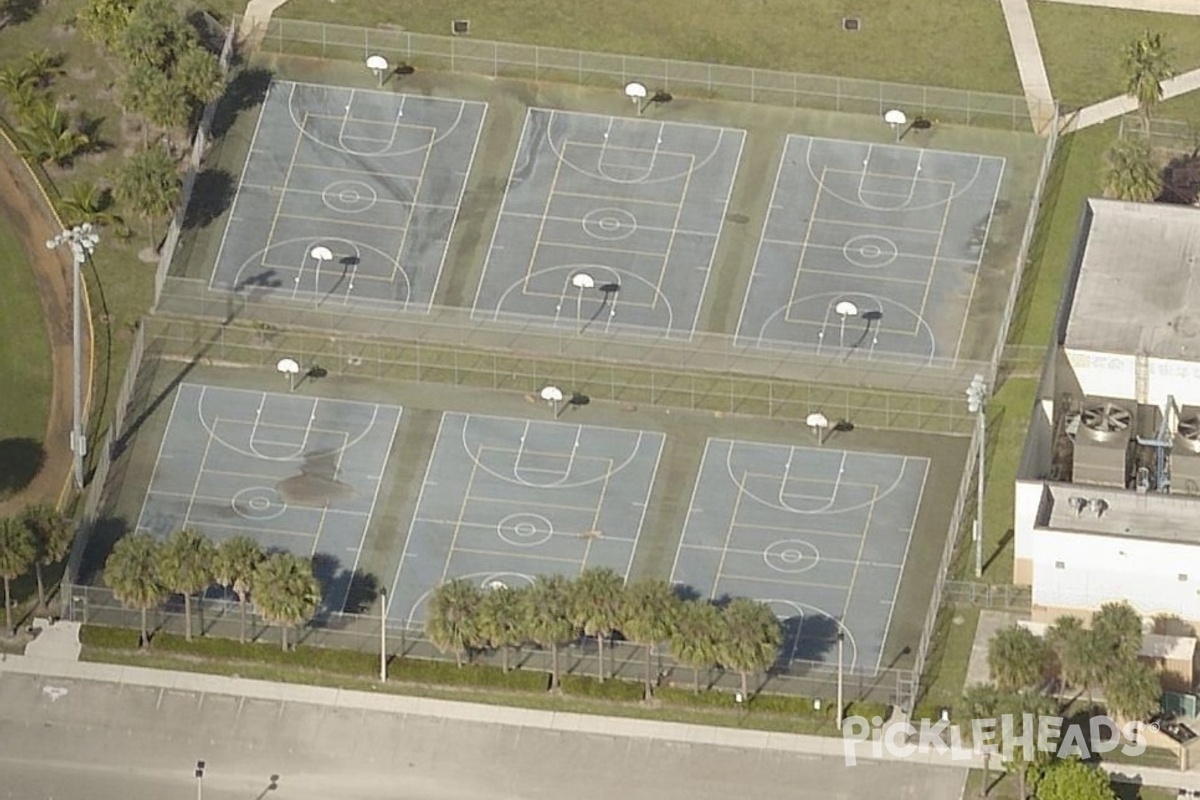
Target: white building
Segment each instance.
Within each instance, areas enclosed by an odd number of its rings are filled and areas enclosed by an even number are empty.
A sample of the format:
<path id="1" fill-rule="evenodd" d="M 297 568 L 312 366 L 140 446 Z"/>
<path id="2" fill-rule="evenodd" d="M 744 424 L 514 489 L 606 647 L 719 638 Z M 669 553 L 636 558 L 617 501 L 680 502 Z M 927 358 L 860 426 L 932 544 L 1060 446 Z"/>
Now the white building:
<path id="1" fill-rule="evenodd" d="M 1034 620 L 1047 622 L 1066 612 L 1086 616 L 1106 601 L 1127 600 L 1147 618 L 1174 617 L 1200 629 L 1200 271 L 1200 211 L 1186 206 L 1128 203 L 1095 199 L 1087 202 L 1059 320 L 1057 348 L 1048 361 L 1018 477 L 1014 526 L 1017 583 L 1032 585 Z M 1157 633 L 1187 635 L 1186 626 L 1159 620 Z"/>

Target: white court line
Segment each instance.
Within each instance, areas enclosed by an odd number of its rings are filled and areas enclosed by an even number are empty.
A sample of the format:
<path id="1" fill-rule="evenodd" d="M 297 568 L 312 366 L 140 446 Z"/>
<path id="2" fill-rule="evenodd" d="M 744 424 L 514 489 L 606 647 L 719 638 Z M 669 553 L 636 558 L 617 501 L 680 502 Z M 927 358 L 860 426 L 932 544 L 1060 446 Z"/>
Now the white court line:
<path id="1" fill-rule="evenodd" d="M 995 215 L 995 207 L 1003 180 L 1006 161 L 1002 160 L 1000 171 L 995 182 L 995 186 L 983 237 L 980 244 L 979 257 L 975 262 L 977 266 L 963 311 L 963 320 L 960 327 L 960 332 L 953 355 L 953 363 L 956 364 L 961 351 L 967 325 L 971 311 L 971 306 L 976 289 L 978 285 L 991 225 Z M 977 175 L 982 166 L 982 157 L 980 157 L 980 164 L 977 168 Z"/>
<path id="2" fill-rule="evenodd" d="M 922 479 L 917 500 L 910 523 L 907 527 L 908 534 L 900 573 L 892 590 L 892 595 L 887 618 L 880 643 L 879 654 L 874 672 L 878 673 L 887 644 L 890 627 L 897 602 L 899 589 L 903 585 L 903 581 L 914 532 L 921 510 L 925 488 L 927 484 L 929 460 L 922 458 L 918 460 L 922 465 Z M 906 457 L 900 473 L 907 466 L 908 458 Z"/>
<path id="3" fill-rule="evenodd" d="M 857 561 L 845 558 L 837 558 L 821 555 L 819 563 L 841 564 L 848 565 L 859 563 L 870 568 L 885 569 L 902 569 L 904 565 L 862 560 Z M 713 545 L 688 545 L 689 549 L 701 551 L 717 552 L 724 549 L 733 554 L 762 558 L 764 549 L 748 549 L 737 547 L 724 548 Z M 736 527 L 751 530 L 761 530 L 760 526 L 749 523 L 740 523 Z M 778 579 L 785 582 L 805 573 L 779 573 L 793 577 Z M 862 539 L 862 534 L 852 536 L 856 539 Z"/>
<path id="4" fill-rule="evenodd" d="M 735 328 L 735 337 L 741 336 L 745 317 L 750 303 L 752 292 L 761 262 L 761 254 L 767 230 L 775 208 L 779 185 L 792 143 L 794 136 L 789 133 L 779 158 L 779 162 L 768 205 L 760 233 L 755 255 L 752 264 L 752 268 L 748 284 L 743 296 L 743 301 L 737 324 Z M 815 216 L 815 195 L 814 202 L 808 210 L 810 218 Z M 754 337 L 761 342 L 763 334 L 762 329 Z"/>
<path id="5" fill-rule="evenodd" d="M 847 587 L 840 584 L 833 584 L 801 579 L 797 579 L 793 575 L 791 580 L 781 577 L 772 577 L 744 575 L 733 573 L 726 573 L 721 577 L 727 582 L 741 582 L 781 586 L 785 586 L 793 590 L 797 588 L 806 589 L 826 589 L 838 591 L 846 591 Z"/>
<path id="6" fill-rule="evenodd" d="M 367 176 L 397 182 L 416 182 L 420 176 L 406 173 L 346 166 L 338 166 L 298 160 L 296 166 L 299 168 L 321 173 L 345 174 L 355 176 Z M 263 151 L 262 155 L 269 157 L 271 153 Z M 427 128 L 421 128 L 436 132 L 436 128 Z"/>
<path id="7" fill-rule="evenodd" d="M 408 212 L 404 222 L 399 244 L 395 250 L 393 278 L 396 274 L 396 269 L 403 270 L 402 257 L 412 226 L 413 217 L 418 206 L 420 194 L 424 186 L 430 157 L 434 150 L 431 133 L 431 142 L 424 150 L 420 174 L 416 186 L 413 190 L 412 201 L 408 208 Z M 404 306 L 407 307 L 407 299 Z"/>
<path id="8" fill-rule="evenodd" d="M 470 501 L 472 489 L 479 464 L 477 459 L 471 458 L 471 469 L 464 488 L 457 519 L 453 524 L 453 532 L 446 555 L 439 583 L 444 583 L 447 578 L 451 562 L 456 549 L 457 540 L 466 515 L 467 505 Z"/>
<path id="9" fill-rule="evenodd" d="M 456 553 L 491 556 L 502 556 L 504 560 L 522 560 L 526 561 L 558 563 L 574 565 L 581 565 L 585 563 L 576 558 L 560 556 L 554 556 L 514 550 L 510 551 L 489 550 L 470 548 L 456 547 L 451 552 L 451 556 Z M 503 570 L 495 570 L 495 572 L 509 572 L 513 570 L 505 569 Z"/>
<path id="10" fill-rule="evenodd" d="M 414 516 L 412 520 L 402 549 L 394 578 L 388 595 L 393 598 L 397 597 L 396 590 L 403 572 L 408 549 L 413 538 L 418 519 L 416 515 L 420 509 L 425 489 L 430 483 L 429 477 L 439 452 L 439 445 L 442 433 L 445 429 L 448 413 L 443 412 L 420 486 L 414 509 Z M 410 619 L 416 607 L 411 606 L 404 618 Z M 389 606 L 388 614 L 390 618 L 392 610 Z"/>
<path id="11" fill-rule="evenodd" d="M 702 231 L 665 228 L 660 226 L 643 225 L 639 223 L 636 230 L 664 234 L 673 233 L 697 237 L 717 238 L 717 234 L 710 231 Z M 585 221 L 578 218 L 555 215 L 551 215 L 545 218 L 551 221 L 570 225 L 581 224 Z M 506 212 L 507 216 L 520 219 L 540 219 L 541 215 L 524 212 Z M 560 244 L 578 247 L 589 247 L 576 243 L 563 242 Z M 611 202 L 615 198 L 597 198 Z M 624 198 L 618 198 L 625 202 L 634 202 Z"/>
<path id="12" fill-rule="evenodd" d="M 191 494 L 187 492 L 155 490 L 152 492 L 155 496 L 170 499 L 185 499 L 193 496 L 198 501 L 205 501 L 220 505 L 229 505 L 230 497 L 226 495 L 218 496 L 206 494 Z M 366 512 L 343 509 L 330 508 L 328 514 L 347 517 L 366 517 Z M 288 507 L 301 510 L 308 509 L 316 509 L 312 506 L 285 503 Z M 207 477 L 217 474 L 212 469 L 205 469 L 203 474 Z M 263 479 L 263 475 L 249 477 Z M 255 522 L 254 518 L 244 518 Z"/>
<path id="13" fill-rule="evenodd" d="M 261 125 L 270 105 L 270 85 L 268 85 L 268 91 L 262 104 L 252 137 L 250 151 L 243 165 L 230 209 L 230 213 L 223 232 L 208 286 L 210 290 L 215 289 L 217 279 L 229 232 L 238 218 L 237 213 L 243 194 L 244 180 L 253 157 L 254 151 L 254 145 L 258 140 Z M 234 273 L 234 284 L 229 288 L 233 291 L 236 287 L 236 278 L 239 273 Z M 269 240 L 266 244 L 268 249 L 270 245 Z"/>
<path id="14" fill-rule="evenodd" d="M 858 552 L 855 558 L 849 585 L 840 618 L 840 624 L 847 625 L 847 617 L 858 573 L 863 561 L 862 557 L 871 529 L 871 522 L 877 501 L 874 496 L 867 511 L 867 516 L 860 539 Z M 902 478 L 904 466 L 907 461 L 907 456 L 901 464 L 900 474 Z M 880 647 L 882 651 L 883 644 L 881 641 Z"/>
<path id="15" fill-rule="evenodd" d="M 164 449 L 171 432 L 171 426 L 175 419 L 175 414 L 180 395 L 185 387 L 191 384 L 184 384 L 176 391 L 158 449 L 147 490 L 138 519 L 137 528 L 143 528 L 142 522 L 145 518 L 146 510 L 160 466 L 163 460 Z M 98 487 L 101 491 L 104 487 Z M 174 457 L 174 453 L 170 457 Z"/>
<path id="16" fill-rule="evenodd" d="M 298 531 L 292 528 L 275 528 L 263 525 L 249 524 L 244 519 L 233 522 L 210 521 L 206 520 L 197 523 L 196 528 L 203 528 L 206 532 L 212 530 L 224 530 L 231 531 L 236 534 L 254 537 L 255 534 L 264 534 L 298 539 L 302 540 L 312 536 L 311 532 Z"/>
<path id="17" fill-rule="evenodd" d="M 509 174 L 505 184 L 504 196 L 501 198 L 500 209 L 490 242 L 484 257 L 484 264 L 471 310 L 472 318 L 479 310 L 479 302 L 487 282 L 488 270 L 492 263 L 491 257 L 496 247 L 496 241 L 498 234 L 503 226 L 504 206 L 507 202 L 518 165 L 524 163 L 532 166 L 535 161 L 535 153 L 531 149 L 525 162 L 521 160 L 520 143 L 525 141 L 528 128 L 533 112 L 533 108 L 529 108 L 518 140 L 518 150 L 512 161 Z M 495 319 L 499 319 L 500 310 L 498 298 L 497 307 L 493 310 Z"/>
<path id="18" fill-rule="evenodd" d="M 945 237 L 946 226 L 953 204 L 948 202 L 944 205 L 940 231 L 934 251 L 929 258 L 929 267 L 926 278 L 926 283 L 920 305 L 916 311 L 917 319 L 925 319 L 925 314 L 937 269 L 938 259 Z M 937 353 L 937 339 L 930 324 L 930 332 L 933 346 L 931 356 Z M 960 328 L 960 332 L 966 321 L 964 316 L 963 324 Z"/>
<path id="19" fill-rule="evenodd" d="M 387 465 L 403 411 L 401 407 L 400 413 L 396 414 L 392 429 L 387 439 L 387 444 L 377 478 L 370 506 L 366 513 L 366 517 L 362 524 L 362 532 L 359 543 L 355 552 L 355 558 L 349 573 L 351 577 L 347 584 L 346 595 L 342 598 L 341 610 L 344 611 L 353 580 L 357 571 L 366 537 L 368 533 L 382 484 L 387 473 Z M 377 403 L 375 407 L 377 413 L 380 407 Z M 341 455 L 339 453 L 339 465 Z"/>
<path id="20" fill-rule="evenodd" d="M 735 529 L 733 523 L 737 518 L 740 508 L 742 499 L 745 494 L 743 487 L 735 481 L 738 491 L 731 512 L 730 521 L 727 527 L 724 544 L 714 577 L 712 590 L 710 594 L 711 598 L 715 599 L 717 590 L 720 584 L 723 574 L 725 562 L 729 552 L 729 547 L 733 537 Z"/>
<path id="21" fill-rule="evenodd" d="M 497 531 L 497 522 L 483 522 L 465 521 L 461 523 L 461 527 L 468 530 Z M 550 537 L 571 540 L 581 539 L 587 531 L 570 532 L 566 531 L 553 531 Z M 453 525 L 457 523 L 453 520 L 424 517 L 414 517 L 414 521 L 420 522 L 432 525 Z M 626 537 L 612 536 L 606 534 L 601 537 L 606 542 L 636 543 L 637 539 Z M 590 509 L 573 509 L 581 514 L 586 513 Z M 459 547 L 456 552 L 467 552 L 466 548 Z M 522 505 L 527 509 L 531 506 L 527 502 Z M 478 498 L 472 497 L 471 502 L 478 502 Z M 507 551 L 495 551 L 507 553 Z M 543 508 L 540 504 L 539 510 Z"/>
<path id="22" fill-rule="evenodd" d="M 644 495 L 640 503 L 642 512 L 638 519 L 630 554 L 624 574 L 625 580 L 628 581 L 637 550 L 637 545 L 640 543 L 646 516 L 665 444 L 665 435 L 657 438 L 658 446 L 654 466 L 645 482 Z M 640 431 L 635 449 L 640 451 L 644 431 Z M 606 534 L 605 539 L 609 538 Z M 603 493 L 601 498 L 603 502 Z"/>
<path id="23" fill-rule="evenodd" d="M 669 579 L 671 583 L 675 584 L 680 554 L 685 546 L 689 527 L 693 513 L 702 513 L 704 509 L 696 509 L 696 499 L 701 481 L 705 473 L 705 465 L 712 445 L 715 440 L 710 436 L 706 441 L 705 448 L 701 460 L 685 516 L 685 520 L 678 544 Z"/>
<path id="24" fill-rule="evenodd" d="M 206 439 L 205 444 L 187 504 L 182 525 L 183 528 L 188 528 L 195 502 L 197 493 L 199 492 L 200 484 L 205 472 L 205 467 L 213 440 L 213 435 L 210 433 Z M 219 426 L 219 414 L 214 421 L 214 428 Z"/>

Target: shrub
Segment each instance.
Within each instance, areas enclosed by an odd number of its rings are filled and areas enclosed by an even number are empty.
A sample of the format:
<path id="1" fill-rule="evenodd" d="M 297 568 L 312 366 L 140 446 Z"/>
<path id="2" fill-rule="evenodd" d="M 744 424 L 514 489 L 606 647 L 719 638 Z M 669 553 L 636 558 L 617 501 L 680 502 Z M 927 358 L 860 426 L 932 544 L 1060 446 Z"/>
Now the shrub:
<path id="1" fill-rule="evenodd" d="M 593 677 L 585 675 L 563 675 L 560 682 L 561 688 L 566 695 L 600 699 L 622 702 L 640 702 L 644 696 L 644 688 L 642 683 L 617 679 L 612 679 L 602 683 Z"/>

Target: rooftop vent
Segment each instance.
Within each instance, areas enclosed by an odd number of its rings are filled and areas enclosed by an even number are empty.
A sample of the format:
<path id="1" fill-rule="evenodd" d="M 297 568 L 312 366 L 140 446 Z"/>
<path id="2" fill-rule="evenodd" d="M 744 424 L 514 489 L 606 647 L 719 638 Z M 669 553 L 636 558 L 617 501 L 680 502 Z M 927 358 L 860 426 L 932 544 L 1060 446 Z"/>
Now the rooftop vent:
<path id="1" fill-rule="evenodd" d="M 1093 441 L 1111 441 L 1127 439 L 1132 419 L 1130 412 L 1126 409 L 1109 402 L 1104 402 L 1082 408 L 1079 432 Z"/>
<path id="2" fill-rule="evenodd" d="M 1192 412 L 1181 416 L 1177 428 L 1176 445 L 1191 453 L 1200 453 L 1200 413 Z"/>

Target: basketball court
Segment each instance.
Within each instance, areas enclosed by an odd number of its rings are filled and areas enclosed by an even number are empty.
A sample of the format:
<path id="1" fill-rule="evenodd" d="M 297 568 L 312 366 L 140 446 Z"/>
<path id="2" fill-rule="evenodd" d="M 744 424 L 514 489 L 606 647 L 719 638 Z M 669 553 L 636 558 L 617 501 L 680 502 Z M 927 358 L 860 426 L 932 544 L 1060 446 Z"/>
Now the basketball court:
<path id="1" fill-rule="evenodd" d="M 535 108 L 528 112 L 473 308 L 473 318 L 534 320 L 574 334 L 637 333 L 687 340 L 692 336 L 710 273 L 744 139 L 742 130 L 637 118 L 621 118 Z"/>
<path id="2" fill-rule="evenodd" d="M 872 359 L 951 366 L 957 361 L 1005 166 L 1004 158 L 916 148 L 789 135 L 774 185 L 771 202 L 737 330 L 741 345 L 794 349 L 846 359 Z"/>
<path id="3" fill-rule="evenodd" d="M 445 581 L 463 578 L 483 587 L 529 585 L 535 576 L 558 574 L 574 576 L 587 567 L 608 567 L 626 577 L 634 554 L 664 439 L 662 433 L 447 412 L 442 419 L 396 577 L 391 586 L 388 617 L 394 623 L 420 628 L 426 615 L 425 602 L 432 590 Z"/>
<path id="4" fill-rule="evenodd" d="M 218 255 L 209 288 L 302 302 L 315 307 L 369 305 L 426 313 L 433 300 L 486 110 L 486 103 L 278 81 L 272 83 L 263 106 Z"/>
<path id="5" fill-rule="evenodd" d="M 280 549 L 303 557 L 326 556 L 322 577 L 328 609 L 342 611 L 356 569 L 402 409 L 394 406 L 184 383 L 177 391 L 135 529 L 162 538 L 183 527 L 195 530 L 218 542 L 236 535 L 249 535 L 265 549 Z"/>
<path id="6" fill-rule="evenodd" d="M 708 440 L 671 575 L 672 582 L 717 600 L 745 596 L 770 604 L 784 624 L 786 633 L 781 660 L 836 663 L 838 632 L 843 633 L 844 663 L 848 673 L 877 674 L 929 467 L 926 458 L 847 451 L 824 447 L 800 447 L 712 438 Z"/>

